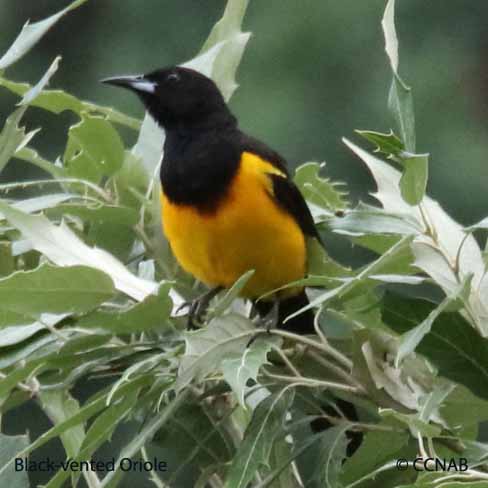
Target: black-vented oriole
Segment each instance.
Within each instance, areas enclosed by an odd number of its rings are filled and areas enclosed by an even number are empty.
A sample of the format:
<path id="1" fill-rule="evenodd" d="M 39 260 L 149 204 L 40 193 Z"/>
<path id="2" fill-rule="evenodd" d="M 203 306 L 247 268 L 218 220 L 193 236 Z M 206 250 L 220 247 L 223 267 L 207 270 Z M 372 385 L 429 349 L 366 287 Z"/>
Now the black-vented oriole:
<path id="1" fill-rule="evenodd" d="M 241 131 L 236 118 L 231 112 L 215 83 L 199 72 L 184 67 L 168 67 L 144 75 L 109 78 L 103 82 L 129 89 L 138 95 L 151 115 L 165 131 L 164 152 L 160 174 L 162 189 L 161 197 L 163 229 L 177 260 L 184 269 L 210 287 L 228 288 L 247 270 L 256 270 L 241 293 L 243 297 L 255 300 L 264 294 L 305 276 L 307 268 L 307 237 L 320 239 L 308 207 L 302 195 L 289 176 L 284 158 L 265 144 Z M 286 289 L 278 293 L 279 309 L 278 319 L 281 327 L 299 333 L 313 333 L 313 313 L 309 310 L 283 324 L 283 318 L 309 303 L 302 287 Z M 268 313 L 271 308 L 270 301 L 259 301 L 254 304 L 261 315 Z"/>

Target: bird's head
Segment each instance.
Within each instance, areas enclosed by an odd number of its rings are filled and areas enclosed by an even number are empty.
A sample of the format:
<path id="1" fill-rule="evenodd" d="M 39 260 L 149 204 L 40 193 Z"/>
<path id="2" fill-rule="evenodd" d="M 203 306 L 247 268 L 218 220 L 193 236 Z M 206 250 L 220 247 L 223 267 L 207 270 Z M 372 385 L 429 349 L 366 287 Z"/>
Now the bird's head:
<path id="1" fill-rule="evenodd" d="M 171 67 L 161 69 L 142 75 L 113 77 L 102 80 L 102 82 L 131 90 L 139 96 L 147 110 L 160 126 L 167 130 L 195 129 L 202 129 L 236 123 L 234 118 L 227 107 L 223 97 L 217 86 L 211 79 L 192 69 L 180 67 Z"/>

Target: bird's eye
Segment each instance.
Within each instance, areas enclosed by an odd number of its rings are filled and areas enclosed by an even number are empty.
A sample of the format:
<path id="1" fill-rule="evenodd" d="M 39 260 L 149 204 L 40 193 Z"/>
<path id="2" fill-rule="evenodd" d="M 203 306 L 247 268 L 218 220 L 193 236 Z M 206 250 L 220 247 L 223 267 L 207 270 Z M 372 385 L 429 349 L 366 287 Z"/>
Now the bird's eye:
<path id="1" fill-rule="evenodd" d="M 166 81 L 170 83 L 175 83 L 179 81 L 180 80 L 180 76 L 176 73 L 171 73 L 166 77 Z"/>

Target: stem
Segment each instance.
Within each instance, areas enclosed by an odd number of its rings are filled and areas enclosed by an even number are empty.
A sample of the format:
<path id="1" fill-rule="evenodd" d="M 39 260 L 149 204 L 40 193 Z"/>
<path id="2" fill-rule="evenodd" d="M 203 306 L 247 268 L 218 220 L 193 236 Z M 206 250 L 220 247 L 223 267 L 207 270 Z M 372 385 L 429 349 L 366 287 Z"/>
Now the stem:
<path id="1" fill-rule="evenodd" d="M 264 372 L 267 377 L 277 380 L 297 385 L 298 386 L 317 387 L 321 387 L 345 391 L 352 393 L 360 394 L 361 393 L 356 387 L 339 383 L 334 382 L 302 377 L 293 377 L 285 375 L 280 375 L 269 372 L 265 370 Z"/>
<path id="2" fill-rule="evenodd" d="M 352 370 L 353 365 L 352 361 L 340 352 L 328 344 L 322 344 L 307 338 L 307 337 L 281 330 L 273 329 L 269 333 L 276 335 L 307 345 L 313 348 L 321 351 L 333 357 L 340 363 L 345 366 L 348 370 Z"/>

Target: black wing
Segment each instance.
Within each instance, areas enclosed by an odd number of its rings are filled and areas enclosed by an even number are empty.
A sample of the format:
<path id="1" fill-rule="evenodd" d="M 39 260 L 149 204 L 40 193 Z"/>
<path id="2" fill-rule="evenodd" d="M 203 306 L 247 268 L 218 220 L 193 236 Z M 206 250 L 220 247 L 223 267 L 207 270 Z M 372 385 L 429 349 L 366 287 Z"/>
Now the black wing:
<path id="1" fill-rule="evenodd" d="M 290 178 L 286 165 L 286 160 L 276 152 L 260 141 L 242 133 L 241 140 L 242 150 L 255 154 L 273 165 L 286 175 L 286 177 L 274 174 L 269 175 L 273 183 L 273 187 L 274 197 L 277 203 L 291 215 L 292 215 L 305 235 L 317 238 L 321 243 L 321 239 L 318 233 L 308 206 L 298 188 Z"/>

